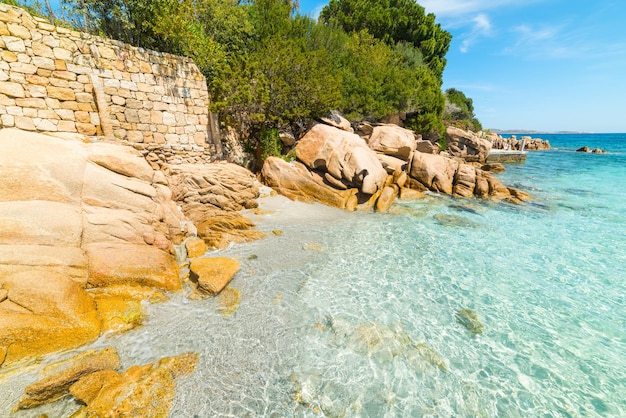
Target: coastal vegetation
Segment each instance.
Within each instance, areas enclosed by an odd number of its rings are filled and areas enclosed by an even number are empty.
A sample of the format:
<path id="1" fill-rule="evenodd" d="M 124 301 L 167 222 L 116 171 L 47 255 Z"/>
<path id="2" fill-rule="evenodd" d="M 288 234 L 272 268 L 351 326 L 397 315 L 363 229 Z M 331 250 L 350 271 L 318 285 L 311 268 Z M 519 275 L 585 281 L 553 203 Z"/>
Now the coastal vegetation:
<path id="1" fill-rule="evenodd" d="M 445 91 L 445 108 L 443 114 L 443 119 L 449 124 L 464 129 L 470 130 L 475 132 L 482 131 L 482 125 L 474 113 L 473 100 L 469 98 L 462 92 L 454 88 L 450 88 Z"/>
<path id="2" fill-rule="evenodd" d="M 400 115 L 407 127 L 434 141 L 445 137 L 445 119 L 472 129 L 481 127 L 473 114 L 472 101 L 454 88 L 442 93 L 442 77 L 452 36 L 424 8 L 412 0 L 331 0 L 317 19 L 299 14 L 297 0 L 63 0 L 62 16 L 54 16 L 49 7 L 39 2 L 28 2 L 42 14 L 81 30 L 120 40 L 132 45 L 192 57 L 207 78 L 212 97 L 211 106 L 222 122 L 234 128 L 250 141 L 248 146 L 264 156 L 281 154 L 275 129 L 288 130 L 299 137 L 313 120 L 337 109 L 351 120 L 378 121 L 388 115 Z"/>

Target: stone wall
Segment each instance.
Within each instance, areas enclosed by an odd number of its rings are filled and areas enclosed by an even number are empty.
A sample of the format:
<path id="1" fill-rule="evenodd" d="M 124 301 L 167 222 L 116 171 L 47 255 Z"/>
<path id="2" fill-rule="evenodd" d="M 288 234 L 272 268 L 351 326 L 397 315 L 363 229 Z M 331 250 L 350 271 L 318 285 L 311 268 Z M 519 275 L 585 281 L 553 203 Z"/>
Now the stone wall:
<path id="1" fill-rule="evenodd" d="M 208 112 L 209 96 L 205 79 L 193 62 L 186 58 L 134 47 L 124 43 L 54 26 L 44 19 L 33 17 L 20 8 L 0 4 L 0 127 L 16 127 L 24 130 L 46 132 L 69 132 L 92 136 L 100 135 L 116 137 L 143 151 L 153 165 L 165 162 L 205 162 L 221 150 L 218 141 L 213 145 Z"/>

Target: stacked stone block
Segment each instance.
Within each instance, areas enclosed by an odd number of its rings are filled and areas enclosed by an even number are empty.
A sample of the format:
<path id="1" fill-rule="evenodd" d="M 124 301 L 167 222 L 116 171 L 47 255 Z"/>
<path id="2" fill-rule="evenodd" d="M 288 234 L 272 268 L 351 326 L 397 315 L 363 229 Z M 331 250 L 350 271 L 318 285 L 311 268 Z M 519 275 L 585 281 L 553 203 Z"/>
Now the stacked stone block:
<path id="1" fill-rule="evenodd" d="M 0 127 L 15 127 L 30 131 L 79 133 L 87 136 L 110 135 L 127 142 L 164 162 L 203 162 L 211 159 L 208 131 L 208 112 L 209 96 L 205 79 L 193 62 L 186 58 L 134 47 L 124 43 L 54 26 L 44 19 L 33 17 L 24 10 L 0 3 Z"/>

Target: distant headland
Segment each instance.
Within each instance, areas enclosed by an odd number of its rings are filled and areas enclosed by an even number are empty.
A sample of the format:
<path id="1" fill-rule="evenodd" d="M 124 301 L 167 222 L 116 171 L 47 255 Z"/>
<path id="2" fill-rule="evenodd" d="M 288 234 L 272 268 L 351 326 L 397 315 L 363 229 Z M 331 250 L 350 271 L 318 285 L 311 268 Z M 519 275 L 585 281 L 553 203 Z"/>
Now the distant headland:
<path id="1" fill-rule="evenodd" d="M 594 132 L 576 131 L 543 131 L 524 129 L 490 129 L 491 132 L 498 134 L 511 134 L 515 135 L 524 134 L 536 135 L 537 134 L 590 134 Z"/>

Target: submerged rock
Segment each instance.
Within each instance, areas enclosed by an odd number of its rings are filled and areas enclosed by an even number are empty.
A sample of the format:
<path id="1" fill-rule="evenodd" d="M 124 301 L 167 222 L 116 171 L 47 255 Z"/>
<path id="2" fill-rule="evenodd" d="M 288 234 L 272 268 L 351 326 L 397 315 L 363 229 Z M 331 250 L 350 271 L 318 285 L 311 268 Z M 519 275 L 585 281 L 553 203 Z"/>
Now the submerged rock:
<path id="1" fill-rule="evenodd" d="M 468 219 L 462 216 L 449 214 L 435 214 L 433 217 L 440 225 L 448 227 L 454 227 L 475 228 L 481 225 Z"/>
<path id="2" fill-rule="evenodd" d="M 80 397 L 87 405 L 72 415 L 72 418 L 103 417 L 168 417 L 175 395 L 176 379 L 192 373 L 198 362 L 199 357 L 198 353 L 187 353 L 178 356 L 164 358 L 153 363 L 142 366 L 134 366 L 118 376 L 113 373 L 101 374 L 96 377 L 88 376 L 72 386 L 72 392 Z"/>
<path id="3" fill-rule="evenodd" d="M 406 356 L 407 362 L 414 371 L 424 371 L 427 367 L 431 367 L 433 366 L 443 371 L 448 371 L 448 367 L 443 357 L 435 350 L 426 343 L 415 343 L 407 349 Z"/>
<path id="4" fill-rule="evenodd" d="M 115 349 L 111 347 L 101 350 L 92 350 L 84 352 L 68 360 L 48 366 L 45 372 L 47 377 L 26 387 L 25 392 L 15 409 L 17 410 L 30 408 L 54 401 L 68 394 L 71 385 L 72 385 L 83 377 L 95 372 L 103 370 L 114 370 L 120 368 L 120 359 Z"/>
<path id="5" fill-rule="evenodd" d="M 232 288 L 228 286 L 220 292 L 218 299 L 219 309 L 220 314 L 225 317 L 231 316 L 239 307 L 240 302 L 241 298 L 241 294 L 240 290 Z"/>
<path id="6" fill-rule="evenodd" d="M 338 318 L 328 318 L 324 323 L 323 327 L 332 330 L 334 343 L 343 346 L 351 348 L 360 354 L 370 356 L 382 363 L 387 363 L 396 358 L 400 358 L 404 361 L 415 371 L 423 372 L 428 368 L 433 366 L 443 371 L 448 369 L 444 358 L 435 350 L 424 342 L 415 343 L 400 324 L 389 326 L 377 323 L 368 323 L 359 325 L 355 327 L 348 321 Z"/>
<path id="7" fill-rule="evenodd" d="M 482 334 L 484 331 L 484 327 L 479 318 L 477 313 L 473 310 L 469 308 L 465 308 L 456 312 L 455 316 L 457 321 L 462 325 L 469 331 L 474 334 Z"/>

